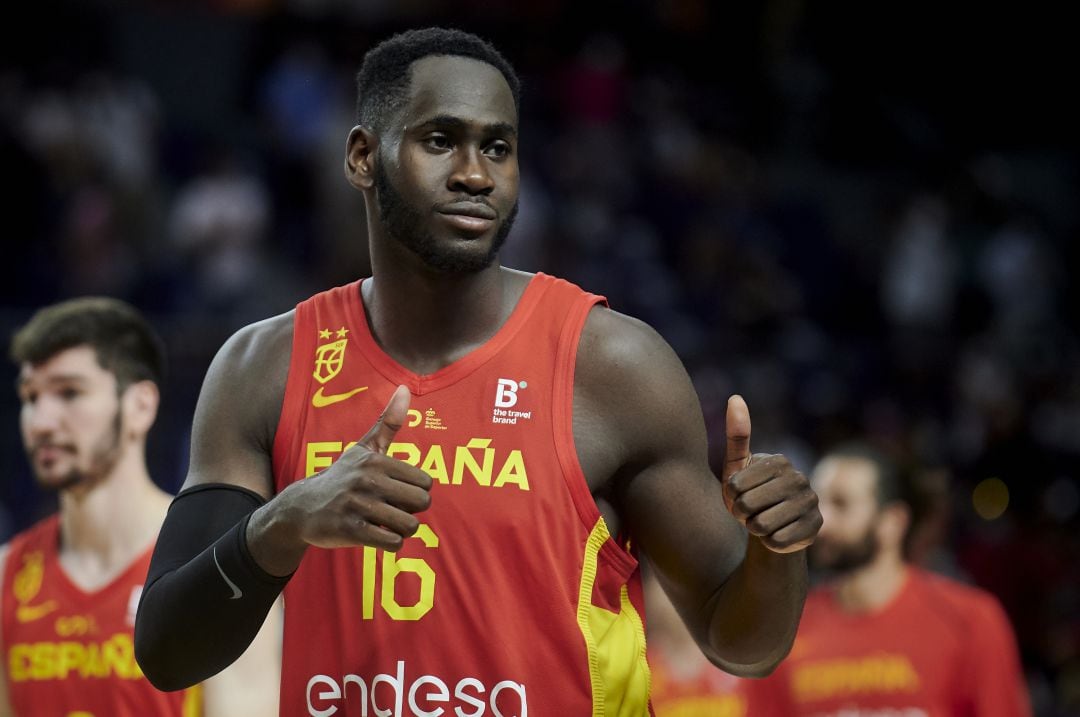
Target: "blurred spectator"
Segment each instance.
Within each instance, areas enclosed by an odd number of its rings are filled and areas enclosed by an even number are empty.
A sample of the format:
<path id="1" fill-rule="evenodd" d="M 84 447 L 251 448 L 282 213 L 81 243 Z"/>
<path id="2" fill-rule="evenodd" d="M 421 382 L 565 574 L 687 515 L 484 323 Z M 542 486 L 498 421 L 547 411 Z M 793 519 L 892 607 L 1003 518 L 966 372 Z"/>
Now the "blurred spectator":
<path id="1" fill-rule="evenodd" d="M 903 477 L 885 456 L 863 445 L 846 445 L 828 452 L 814 470 L 813 479 L 825 523 L 810 551 L 814 567 L 827 571 L 833 579 L 810 593 L 791 653 L 769 679 L 745 682 L 751 717 L 815 715 L 879 714 L 1026 717 L 1031 710 L 1014 635 L 1000 604 L 988 593 L 913 566 L 904 560 L 903 548 L 913 513 Z"/>
<path id="2" fill-rule="evenodd" d="M 225 155 L 208 173 L 194 179 L 178 193 L 170 220 L 173 241 L 181 256 L 187 260 L 190 294 L 182 298 L 188 311 L 226 317 L 233 323 L 248 321 L 267 312 L 288 310 L 294 305 L 299 294 L 298 282 L 266 245 L 266 235 L 271 219 L 271 209 L 265 187 L 257 176 L 243 170 L 231 156 Z"/>

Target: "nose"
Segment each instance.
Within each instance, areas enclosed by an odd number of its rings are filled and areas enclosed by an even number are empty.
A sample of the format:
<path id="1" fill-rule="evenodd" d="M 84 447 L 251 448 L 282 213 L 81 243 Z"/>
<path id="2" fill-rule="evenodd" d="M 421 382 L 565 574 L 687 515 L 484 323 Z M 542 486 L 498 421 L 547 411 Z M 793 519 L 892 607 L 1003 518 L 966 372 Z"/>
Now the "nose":
<path id="1" fill-rule="evenodd" d="M 479 148 L 470 148 L 461 153 L 448 179 L 448 186 L 452 191 L 459 192 L 463 191 L 471 195 L 490 195 L 495 185 L 494 179 L 488 169 L 486 160 Z"/>

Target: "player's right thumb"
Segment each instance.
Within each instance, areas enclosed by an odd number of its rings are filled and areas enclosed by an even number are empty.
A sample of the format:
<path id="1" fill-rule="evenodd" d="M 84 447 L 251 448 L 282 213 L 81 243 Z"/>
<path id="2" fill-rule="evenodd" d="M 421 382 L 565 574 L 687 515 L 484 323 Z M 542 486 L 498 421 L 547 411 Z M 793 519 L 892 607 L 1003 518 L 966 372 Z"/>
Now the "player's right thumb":
<path id="1" fill-rule="evenodd" d="M 370 450 L 385 454 L 398 431 L 405 424 L 411 400 L 411 394 L 406 386 L 400 385 L 394 392 L 381 415 L 369 431 L 358 443 L 366 447 Z"/>

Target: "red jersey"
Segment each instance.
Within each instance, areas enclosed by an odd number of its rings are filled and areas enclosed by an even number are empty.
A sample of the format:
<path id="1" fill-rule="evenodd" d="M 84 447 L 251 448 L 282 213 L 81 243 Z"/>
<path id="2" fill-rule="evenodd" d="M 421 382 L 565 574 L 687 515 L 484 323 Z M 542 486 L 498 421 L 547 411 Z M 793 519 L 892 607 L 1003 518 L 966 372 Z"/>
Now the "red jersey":
<path id="1" fill-rule="evenodd" d="M 59 717 L 135 717 L 156 716 L 194 717 L 200 713 L 199 689 L 169 693 L 159 692 L 146 680 L 134 657 L 133 634 L 136 610 L 153 551 L 149 549 L 102 589 L 88 593 L 71 582 L 59 564 L 59 519 L 54 514 L 11 540 L 3 575 L 2 620 L 2 643 L 10 702 L 17 716 L 55 715 Z"/>
<path id="2" fill-rule="evenodd" d="M 1000 604 L 986 592 L 910 567 L 903 588 L 888 606 L 872 614 L 843 613 L 829 589 L 814 590 L 808 598 L 792 652 L 769 679 L 747 681 L 750 717 L 785 717 L 841 715 L 845 717 L 911 716 L 1029 717 L 1030 709 L 1014 636 Z"/>
<path id="3" fill-rule="evenodd" d="M 415 375 L 383 352 L 369 331 L 358 282 L 316 295 L 296 308 L 291 363 L 273 454 L 277 490 L 327 467 L 372 426 L 398 384 L 407 385 L 413 396 L 408 420 L 387 453 L 426 471 L 433 479 L 431 508 L 418 516 L 422 526 L 396 554 L 370 548 L 309 550 L 285 591 L 285 629 L 281 711 L 282 715 L 508 717 L 649 714 L 640 574 L 635 556 L 609 535 L 578 463 L 571 426 L 574 373 L 578 340 L 589 310 L 603 300 L 553 276 L 535 275 L 508 320 L 487 343 L 432 375 Z"/>

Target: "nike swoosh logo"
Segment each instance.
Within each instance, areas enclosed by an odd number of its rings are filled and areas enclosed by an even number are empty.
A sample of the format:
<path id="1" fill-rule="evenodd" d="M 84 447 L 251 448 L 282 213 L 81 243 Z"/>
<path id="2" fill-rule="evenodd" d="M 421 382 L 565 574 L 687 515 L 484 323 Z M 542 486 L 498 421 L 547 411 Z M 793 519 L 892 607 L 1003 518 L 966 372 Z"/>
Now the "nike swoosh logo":
<path id="1" fill-rule="evenodd" d="M 235 583 L 229 579 L 221 567 L 216 554 L 216 544 L 213 550 L 213 556 L 215 564 L 220 574 L 234 594 L 228 599 L 233 600 L 241 598 L 243 593 Z"/>
<path id="2" fill-rule="evenodd" d="M 19 623 L 26 623 L 35 621 L 44 617 L 58 608 L 58 603 L 54 600 L 50 600 L 46 602 L 35 606 L 19 605 L 16 611 L 16 617 Z"/>
<path id="3" fill-rule="evenodd" d="M 320 387 L 312 397 L 312 405 L 317 408 L 324 407 L 342 401 L 346 400 L 363 391 L 367 390 L 368 386 L 363 386 L 343 393 L 324 395 L 324 387 Z"/>

